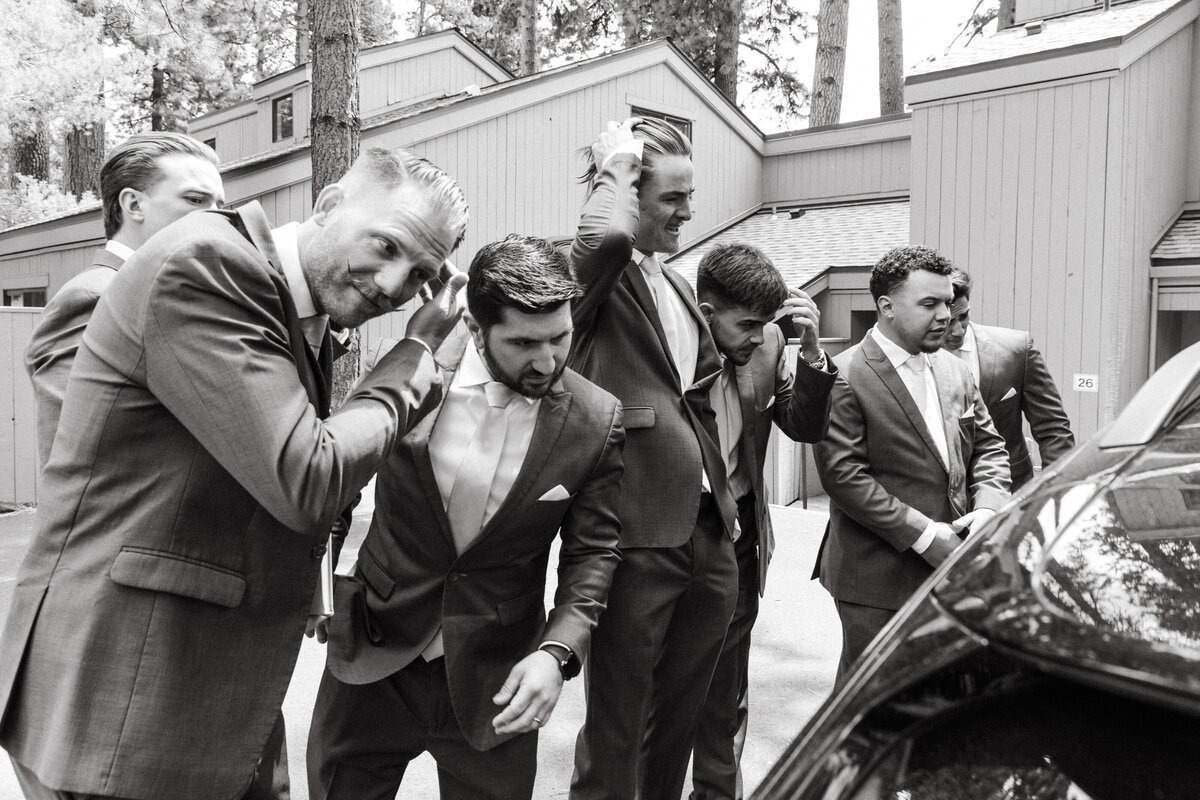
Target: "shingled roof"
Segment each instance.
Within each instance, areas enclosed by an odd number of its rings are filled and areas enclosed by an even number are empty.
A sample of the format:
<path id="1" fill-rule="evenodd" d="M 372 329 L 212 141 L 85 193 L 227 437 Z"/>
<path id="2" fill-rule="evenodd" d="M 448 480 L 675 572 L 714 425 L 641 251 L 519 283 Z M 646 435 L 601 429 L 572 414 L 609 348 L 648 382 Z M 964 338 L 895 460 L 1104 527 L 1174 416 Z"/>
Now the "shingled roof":
<path id="1" fill-rule="evenodd" d="M 1154 248 L 1151 255 L 1152 263 L 1158 265 L 1177 264 L 1181 262 L 1200 263 L 1200 211 L 1184 211 Z"/>
<path id="2" fill-rule="evenodd" d="M 694 285 L 698 264 L 707 251 L 717 244 L 743 242 L 756 246 L 772 260 L 789 286 L 804 286 L 830 268 L 872 266 L 888 249 L 909 243 L 910 206 L 907 198 L 873 202 L 835 205 L 819 207 L 765 206 L 720 230 L 675 256 L 669 263 Z"/>
<path id="3" fill-rule="evenodd" d="M 970 47 L 956 49 L 936 59 L 916 65 L 909 71 L 908 82 L 913 83 L 933 78 L 934 74 L 1014 59 L 1028 60 L 1051 55 L 1057 51 L 1120 42 L 1136 33 L 1173 8 L 1190 0 L 1137 0 L 1114 5 L 1107 12 L 1100 8 L 1045 20 L 1042 32 L 1032 35 L 1027 33 L 1024 26 L 1012 27 L 972 43 Z"/>

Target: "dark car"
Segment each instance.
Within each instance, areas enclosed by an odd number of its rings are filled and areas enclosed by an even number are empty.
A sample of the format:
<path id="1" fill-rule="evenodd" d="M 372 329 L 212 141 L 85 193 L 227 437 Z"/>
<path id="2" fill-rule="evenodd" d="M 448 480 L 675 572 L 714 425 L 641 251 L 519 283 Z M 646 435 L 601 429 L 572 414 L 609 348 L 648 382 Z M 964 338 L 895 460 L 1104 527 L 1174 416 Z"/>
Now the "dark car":
<path id="1" fill-rule="evenodd" d="M 1193 346 L 1159 369 L 1110 427 L 1049 468 L 942 565 L 875 641 L 854 672 L 821 708 L 754 793 L 753 800 L 977 800 L 1121 800 L 1200 799 L 1200 425 L 1200 345 Z"/>

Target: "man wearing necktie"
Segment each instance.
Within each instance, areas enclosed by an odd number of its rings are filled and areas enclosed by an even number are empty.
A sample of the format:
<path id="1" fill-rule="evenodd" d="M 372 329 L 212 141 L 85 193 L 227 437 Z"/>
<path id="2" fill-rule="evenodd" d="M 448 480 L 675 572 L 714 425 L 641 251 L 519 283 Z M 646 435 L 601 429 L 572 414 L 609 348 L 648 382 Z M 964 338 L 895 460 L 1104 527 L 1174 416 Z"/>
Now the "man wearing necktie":
<path id="1" fill-rule="evenodd" d="M 308 750 L 311 797 L 351 800 L 395 797 L 409 760 L 428 751 L 438 763 L 441 797 L 447 800 L 518 800 L 532 796 L 536 765 L 538 729 L 549 722 L 564 680 L 578 673 L 618 560 L 618 504 L 624 436 L 618 400 L 565 367 L 572 340 L 571 301 L 582 293 L 565 256 L 540 239 L 513 236 L 482 248 L 469 267 L 467 330 L 447 340 L 436 356 L 449 376 L 444 402 L 396 446 L 377 477 L 375 513 L 352 579 L 338 579 L 327 666 L 316 701 Z M 548 618 L 543 605 L 548 558 L 556 533 L 561 536 L 556 597 Z"/>
<path id="2" fill-rule="evenodd" d="M 737 577 L 733 543 L 737 507 L 730 498 L 709 391 L 722 368 L 715 344 L 685 279 L 662 264 L 662 257 L 679 250 L 680 227 L 690 219 L 693 176 L 690 141 L 671 125 L 656 119 L 632 119 L 619 126 L 613 122 L 590 148 L 589 192 L 571 254 L 586 292 L 574 305 L 576 332 L 570 364 L 624 403 L 627 440 L 620 506 L 622 560 L 614 576 L 608 607 L 593 638 L 587 686 L 587 717 L 576 744 L 572 800 L 622 799 L 679 800 L 700 713 L 736 601 Z"/>
<path id="3" fill-rule="evenodd" d="M 329 387 L 314 348 L 329 350 L 326 321 L 352 328 L 409 300 L 440 270 L 466 230 L 466 201 L 450 175 L 405 150 L 367 149 L 341 180 L 322 189 L 306 222 L 273 230 L 256 202 L 234 211 L 189 213 L 152 237 L 127 260 L 98 301 L 74 361 L 50 458 L 44 469 L 38 529 L 21 566 L 0 645 L 0 738 L 28 798 L 107 797 L 159 800 L 242 797 L 252 785 L 290 682 L 334 520 L 376 471 L 396 441 L 441 400 L 441 378 L 433 353 L 461 316 L 455 297 L 466 276 L 446 274 L 446 289 L 411 316 L 406 337 L 328 417 Z"/>
<path id="4" fill-rule="evenodd" d="M 738 574 L 737 604 L 708 693 L 700 723 L 693 760 L 693 797 L 697 800 L 740 800 L 743 795 L 740 762 L 748 721 L 748 668 L 751 635 L 775 542 L 764 489 L 763 472 L 772 424 L 794 441 L 815 442 L 822 438 L 828 418 L 829 398 L 836 374 L 819 345 L 819 310 L 803 290 L 789 290 L 778 270 L 762 252 L 744 243 L 713 246 L 700 261 L 697 277 L 697 297 L 724 363 L 719 377 L 710 390 L 732 495 L 738 506 L 739 534 L 735 544 Z M 786 315 L 800 339 L 795 371 L 789 363 L 781 327 L 770 323 L 778 315 Z"/>
<path id="5" fill-rule="evenodd" d="M 961 542 L 960 535 L 988 520 L 1009 495 L 1008 457 L 965 362 L 940 352 L 952 297 L 949 262 L 937 252 L 920 245 L 889 250 L 873 267 L 869 285 L 877 308 L 877 323 L 859 343 L 835 357 L 839 375 L 833 389 L 828 432 L 816 449 L 817 468 L 830 502 L 830 519 L 815 572 L 834 599 L 844 633 L 837 677 L 839 681 L 877 633 L 923 581 Z"/>
<path id="6" fill-rule="evenodd" d="M 1033 465 L 1024 433 L 1024 420 L 1028 420 L 1030 431 L 1038 447 L 1042 466 L 1046 466 L 1073 448 L 1075 443 L 1060 395 L 1041 355 L 1028 332 L 1000 327 L 978 325 L 970 320 L 971 279 L 964 271 L 955 269 L 951 275 L 954 297 L 944 343 L 945 349 L 967 363 L 998 431 L 1004 438 L 1008 453 L 1014 493 L 1033 477 Z"/>

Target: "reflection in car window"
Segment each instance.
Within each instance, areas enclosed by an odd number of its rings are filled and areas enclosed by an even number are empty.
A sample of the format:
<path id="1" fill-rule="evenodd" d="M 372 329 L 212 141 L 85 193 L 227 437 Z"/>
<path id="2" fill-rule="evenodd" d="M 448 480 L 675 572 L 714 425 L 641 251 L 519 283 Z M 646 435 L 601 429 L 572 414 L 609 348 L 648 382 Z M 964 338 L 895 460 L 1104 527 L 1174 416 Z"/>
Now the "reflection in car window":
<path id="1" fill-rule="evenodd" d="M 1044 594 L 1048 607 L 1086 624 L 1127 639 L 1200 650 L 1200 553 L 1197 549 L 1200 532 L 1200 421 L 1193 415 L 1148 448 L 1074 518 L 1047 552 L 1040 576 L 1035 573 L 1035 587 Z"/>
<path id="2" fill-rule="evenodd" d="M 1132 800 L 1200 797 L 1200 772 L 1193 767 L 1200 739 L 1195 718 L 1052 679 L 1044 679 L 954 710 L 897 743 L 875 765 L 850 795 L 825 795 L 829 799 L 840 796 L 862 800 Z"/>

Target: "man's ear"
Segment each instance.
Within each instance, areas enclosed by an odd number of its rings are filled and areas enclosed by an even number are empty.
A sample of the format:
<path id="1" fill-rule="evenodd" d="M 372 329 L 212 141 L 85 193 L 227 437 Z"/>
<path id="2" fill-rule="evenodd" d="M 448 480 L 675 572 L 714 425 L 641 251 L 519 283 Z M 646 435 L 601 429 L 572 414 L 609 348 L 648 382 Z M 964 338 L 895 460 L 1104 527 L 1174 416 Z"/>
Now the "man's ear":
<path id="1" fill-rule="evenodd" d="M 715 312 L 714 306 L 708 302 L 700 302 L 698 306 L 702 313 L 707 323 L 711 323 L 711 319 Z"/>
<path id="2" fill-rule="evenodd" d="M 313 206 L 313 212 L 310 218 L 319 226 L 324 224 L 330 212 L 340 204 L 345 198 L 345 191 L 337 182 L 326 186 L 319 194 Z"/>
<path id="3" fill-rule="evenodd" d="M 469 310 L 463 312 L 463 318 L 468 328 L 468 330 L 477 349 L 482 352 L 484 348 L 485 342 L 484 332 L 482 327 L 473 316 Z"/>
<path id="4" fill-rule="evenodd" d="M 122 212 L 122 225 L 128 220 L 139 224 L 145 222 L 145 195 L 140 191 L 127 186 L 121 190 L 118 196 L 118 203 Z"/>
<path id="5" fill-rule="evenodd" d="M 890 297 L 883 295 L 876 302 L 877 312 L 882 316 L 888 319 L 894 318 L 894 304 Z"/>

